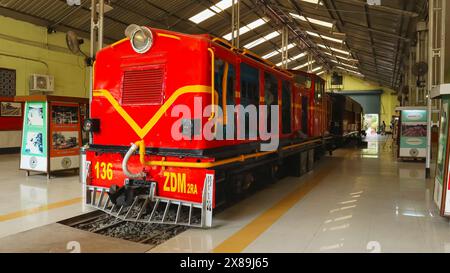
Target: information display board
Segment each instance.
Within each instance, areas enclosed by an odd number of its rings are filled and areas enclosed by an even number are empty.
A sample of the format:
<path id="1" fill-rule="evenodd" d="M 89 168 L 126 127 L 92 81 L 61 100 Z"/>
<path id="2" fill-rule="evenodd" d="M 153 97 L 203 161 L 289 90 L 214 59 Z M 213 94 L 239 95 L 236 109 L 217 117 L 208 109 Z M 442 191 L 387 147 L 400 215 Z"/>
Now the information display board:
<path id="1" fill-rule="evenodd" d="M 51 144 L 50 151 L 50 171 L 61 170 L 73 168 L 79 168 L 79 157 L 81 142 L 79 107 L 78 104 L 57 102 L 51 103 L 51 113 L 52 113 L 50 125 Z"/>
<path id="2" fill-rule="evenodd" d="M 427 111 L 420 109 L 412 109 L 410 110 L 401 110 L 400 130 L 399 157 L 404 158 L 425 158 L 427 151 Z"/>
<path id="3" fill-rule="evenodd" d="M 48 111 L 47 102 L 26 102 L 25 107 L 25 113 L 23 122 L 22 146 L 21 150 L 20 169 L 47 172 L 48 163 L 47 142 L 47 113 Z"/>
<path id="4" fill-rule="evenodd" d="M 434 186 L 434 200 L 440 211 L 440 215 L 450 216 L 450 185 L 448 180 L 450 176 L 449 174 L 449 170 L 448 149 L 448 138 L 449 126 L 448 122 L 450 109 L 450 98 L 443 97 L 442 100 L 442 104 L 440 116 L 440 125 L 439 140 L 438 155 L 436 165 L 436 172 Z"/>
<path id="5" fill-rule="evenodd" d="M 81 129 L 81 123 L 87 112 L 88 99 L 80 98 L 53 96 L 35 96 L 16 97 L 15 101 L 25 101 L 25 112 L 23 124 L 22 144 L 21 151 L 20 168 L 27 171 L 28 175 L 30 171 L 45 172 L 49 178 L 51 172 L 65 170 L 78 170 L 80 165 L 80 149 L 83 144 Z"/>

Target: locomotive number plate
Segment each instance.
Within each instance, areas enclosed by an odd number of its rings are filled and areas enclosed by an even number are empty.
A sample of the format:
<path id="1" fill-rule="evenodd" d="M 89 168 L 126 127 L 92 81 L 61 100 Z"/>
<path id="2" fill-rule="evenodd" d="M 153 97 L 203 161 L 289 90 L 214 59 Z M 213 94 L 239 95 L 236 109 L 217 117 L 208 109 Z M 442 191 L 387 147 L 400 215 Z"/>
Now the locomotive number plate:
<path id="1" fill-rule="evenodd" d="M 186 173 L 164 172 L 163 174 L 165 178 L 163 190 L 167 192 L 173 192 L 197 195 L 198 193 L 197 185 L 195 184 L 187 183 L 186 178 Z"/>
<path id="2" fill-rule="evenodd" d="M 96 179 L 108 180 L 112 180 L 113 178 L 113 167 L 112 163 L 98 162 L 94 165 Z"/>

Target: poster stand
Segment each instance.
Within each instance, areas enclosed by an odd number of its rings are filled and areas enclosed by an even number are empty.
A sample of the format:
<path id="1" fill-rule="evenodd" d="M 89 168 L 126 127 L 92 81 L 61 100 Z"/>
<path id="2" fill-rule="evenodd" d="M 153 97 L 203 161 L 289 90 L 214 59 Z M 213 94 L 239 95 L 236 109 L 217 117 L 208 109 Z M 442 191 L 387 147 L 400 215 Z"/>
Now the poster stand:
<path id="1" fill-rule="evenodd" d="M 20 169 L 25 170 L 27 177 L 32 170 L 34 172 L 47 173 L 47 178 L 50 178 L 53 172 L 68 170 L 73 170 L 78 173 L 80 164 L 79 160 L 80 148 L 83 143 L 83 138 L 81 130 L 81 125 L 85 117 L 87 117 L 87 107 L 89 100 L 85 98 L 54 96 L 46 95 L 17 96 L 14 101 L 21 102 L 25 102 L 20 163 Z"/>
<path id="2" fill-rule="evenodd" d="M 427 120 L 427 107 L 415 106 L 410 106 L 406 107 L 396 107 L 395 110 L 400 112 L 399 123 L 398 121 L 397 156 L 400 159 L 425 160 L 427 155 L 427 131 L 430 129 Z"/>
<path id="3" fill-rule="evenodd" d="M 449 156 L 449 131 L 450 127 L 449 125 L 450 103 L 450 84 L 444 84 L 432 88 L 431 93 L 431 98 L 434 99 L 441 98 L 441 106 L 439 122 L 438 154 L 436 164 L 436 171 L 434 181 L 433 198 L 435 203 L 439 209 L 441 217 L 442 216 L 450 217 L 450 195 L 449 170 L 450 172 L 449 163 L 450 165 Z"/>

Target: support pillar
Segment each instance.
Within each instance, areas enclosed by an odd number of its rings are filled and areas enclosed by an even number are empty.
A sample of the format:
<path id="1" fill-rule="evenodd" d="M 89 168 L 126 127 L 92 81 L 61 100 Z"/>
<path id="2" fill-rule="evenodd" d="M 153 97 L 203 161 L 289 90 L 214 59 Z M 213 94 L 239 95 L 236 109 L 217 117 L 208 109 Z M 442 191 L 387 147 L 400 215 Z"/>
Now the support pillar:
<path id="1" fill-rule="evenodd" d="M 232 37 L 231 42 L 232 46 L 238 48 L 240 47 L 240 35 L 239 31 L 240 27 L 240 4 L 239 0 L 232 0 L 232 13 L 231 32 Z"/>

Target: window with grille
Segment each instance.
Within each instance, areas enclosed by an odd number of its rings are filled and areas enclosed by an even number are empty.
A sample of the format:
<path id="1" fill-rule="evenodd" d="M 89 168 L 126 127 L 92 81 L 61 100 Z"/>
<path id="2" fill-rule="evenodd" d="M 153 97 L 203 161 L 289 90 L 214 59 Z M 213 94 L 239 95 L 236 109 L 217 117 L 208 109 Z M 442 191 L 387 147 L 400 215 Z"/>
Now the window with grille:
<path id="1" fill-rule="evenodd" d="M 14 97 L 16 94 L 16 71 L 11 69 L 1 68 L 0 69 L 0 96 L 9 97 Z"/>

